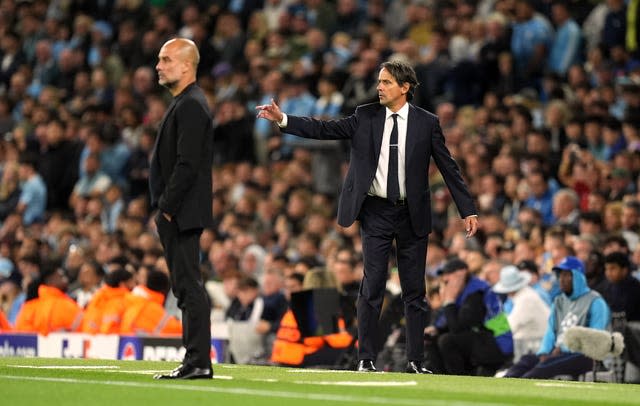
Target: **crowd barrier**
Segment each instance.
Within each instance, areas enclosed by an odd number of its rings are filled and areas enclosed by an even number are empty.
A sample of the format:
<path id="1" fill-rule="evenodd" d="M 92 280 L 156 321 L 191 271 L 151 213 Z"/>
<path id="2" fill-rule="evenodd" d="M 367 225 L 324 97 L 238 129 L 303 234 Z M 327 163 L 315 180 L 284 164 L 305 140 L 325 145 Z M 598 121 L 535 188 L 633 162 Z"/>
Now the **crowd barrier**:
<path id="1" fill-rule="evenodd" d="M 47 336 L 25 333 L 0 333 L 0 357 L 37 357 L 60 358 L 77 358 L 123 360 L 178 361 L 182 361 L 185 351 L 180 337 L 156 336 L 98 335 L 79 333 L 51 333 Z M 213 363 L 223 363 L 225 359 L 228 344 L 227 337 L 214 335 L 211 341 L 211 358 Z"/>

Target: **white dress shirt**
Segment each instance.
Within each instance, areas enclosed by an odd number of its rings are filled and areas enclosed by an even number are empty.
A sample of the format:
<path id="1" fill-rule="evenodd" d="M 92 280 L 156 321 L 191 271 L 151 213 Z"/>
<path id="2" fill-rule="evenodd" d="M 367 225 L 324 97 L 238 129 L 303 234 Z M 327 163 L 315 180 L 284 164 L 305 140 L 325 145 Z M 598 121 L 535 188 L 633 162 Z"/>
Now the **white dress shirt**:
<path id="1" fill-rule="evenodd" d="M 375 177 L 368 193 L 383 198 L 387 198 L 387 192 L 386 188 L 390 146 L 390 138 L 393 126 L 392 111 L 386 107 L 386 116 L 380 154 Z M 409 109 L 409 104 L 405 103 L 403 107 L 397 111 L 398 141 L 398 177 L 400 197 L 402 199 L 406 198 L 405 166 L 407 126 Z M 286 127 L 288 123 L 288 116 L 283 112 L 283 119 L 276 124 L 282 128 Z"/>
<path id="2" fill-rule="evenodd" d="M 386 118 L 383 133 L 382 143 L 375 177 L 369 191 L 370 194 L 384 198 L 387 198 L 387 179 L 389 156 L 390 147 L 389 145 L 393 124 L 392 111 L 386 107 Z M 405 103 L 403 107 L 395 113 L 398 114 L 397 120 L 398 132 L 398 178 L 400 197 L 402 199 L 406 198 L 405 168 L 407 127 L 409 108 L 409 104 Z"/>

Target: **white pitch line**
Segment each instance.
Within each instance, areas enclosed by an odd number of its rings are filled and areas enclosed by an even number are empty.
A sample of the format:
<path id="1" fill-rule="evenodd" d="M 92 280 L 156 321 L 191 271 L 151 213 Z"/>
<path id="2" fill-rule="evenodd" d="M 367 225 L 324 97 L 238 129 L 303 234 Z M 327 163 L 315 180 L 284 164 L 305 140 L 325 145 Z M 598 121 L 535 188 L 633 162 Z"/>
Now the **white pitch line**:
<path id="1" fill-rule="evenodd" d="M 107 372 L 114 373 L 137 374 L 153 376 L 154 374 L 165 373 L 168 371 L 162 369 L 161 371 L 155 370 L 108 370 Z M 215 375 L 214 373 L 213 379 L 226 380 L 233 380 L 233 376 L 221 375 Z"/>
<path id="2" fill-rule="evenodd" d="M 250 381 L 260 382 L 273 383 L 278 382 L 278 380 L 277 379 L 269 378 L 253 378 L 255 379 L 250 379 Z"/>
<path id="3" fill-rule="evenodd" d="M 349 386 L 378 386 L 389 387 L 412 386 L 416 386 L 418 382 L 414 381 L 407 381 L 405 382 L 399 381 L 337 381 L 293 381 L 293 383 L 300 384 L 322 385 Z"/>
<path id="4" fill-rule="evenodd" d="M 241 396 L 256 396 L 272 398 L 281 398 L 305 400 L 330 401 L 339 402 L 381 404 L 386 405 L 421 406 L 425 405 L 425 399 L 404 399 L 384 397 L 344 395 L 321 393 L 317 393 L 282 391 L 274 391 L 244 388 L 226 388 L 207 386 L 172 384 L 162 382 L 152 383 L 100 380 L 87 380 L 67 378 L 13 376 L 9 375 L 0 375 L 0 379 L 20 381 L 52 382 L 57 383 L 80 384 L 130 387 L 151 389 L 155 390 L 162 389 L 214 393 L 223 393 Z M 458 400 L 440 400 L 429 399 L 428 404 L 448 406 L 454 405 L 465 406 L 491 405 L 495 406 L 500 405 L 508 406 L 508 403 L 484 403 L 475 401 L 471 402 Z"/>
<path id="5" fill-rule="evenodd" d="M 119 369 L 119 366 L 89 366 L 71 365 L 63 366 L 65 365 L 55 366 L 54 365 L 48 366 L 42 366 L 20 365 L 7 365 L 7 367 L 17 368 L 38 369 L 56 369 L 56 370 L 60 369 L 81 370 L 101 370 L 99 369 L 108 370 Z"/>
<path id="6" fill-rule="evenodd" d="M 285 372 L 294 373 L 329 373 L 333 374 L 338 373 L 349 373 L 360 374 L 356 371 L 346 370 L 342 370 L 320 369 L 308 369 L 301 368 L 297 369 L 289 369 Z M 384 373 L 384 371 L 381 371 L 377 373 Z"/>
<path id="7" fill-rule="evenodd" d="M 576 389 L 594 389 L 597 387 L 590 383 L 584 383 L 584 384 L 577 382 L 573 383 L 553 382 L 537 382 L 534 386 L 547 387 L 556 387 Z M 598 387 L 598 389 L 602 389 L 607 390 L 607 387 Z"/>

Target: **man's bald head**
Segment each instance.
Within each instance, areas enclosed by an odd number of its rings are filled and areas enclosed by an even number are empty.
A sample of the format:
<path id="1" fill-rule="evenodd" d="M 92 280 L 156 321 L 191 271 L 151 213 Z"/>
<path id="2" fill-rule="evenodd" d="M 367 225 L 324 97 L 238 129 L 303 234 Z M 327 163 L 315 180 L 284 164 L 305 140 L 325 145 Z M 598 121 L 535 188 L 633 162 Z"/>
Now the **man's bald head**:
<path id="1" fill-rule="evenodd" d="M 174 96 L 180 93 L 190 84 L 196 81 L 196 72 L 200 57 L 198 49 L 194 42 L 185 38 L 175 38 L 166 42 L 160 50 L 158 57 L 159 60 L 156 68 L 159 78 L 159 84 L 168 88 Z"/>
<path id="2" fill-rule="evenodd" d="M 193 66 L 194 70 L 196 69 L 199 63 L 200 57 L 199 52 L 197 47 L 193 41 L 185 38 L 175 38 L 166 42 L 164 46 L 172 47 L 176 49 L 181 60 L 183 61 L 190 62 Z"/>

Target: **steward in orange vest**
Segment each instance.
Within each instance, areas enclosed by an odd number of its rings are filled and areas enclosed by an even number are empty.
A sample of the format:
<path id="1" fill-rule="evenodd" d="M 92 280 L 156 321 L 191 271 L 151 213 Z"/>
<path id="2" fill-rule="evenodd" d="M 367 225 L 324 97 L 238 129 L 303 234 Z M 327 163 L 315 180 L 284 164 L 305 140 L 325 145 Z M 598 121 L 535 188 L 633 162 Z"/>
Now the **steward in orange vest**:
<path id="1" fill-rule="evenodd" d="M 12 330 L 13 329 L 11 325 L 5 315 L 3 311 L 0 309 L 0 332 L 7 332 Z"/>
<path id="2" fill-rule="evenodd" d="M 122 317 L 122 321 L 120 329 L 120 334 L 151 335 L 176 335 L 181 336 L 182 332 L 182 323 L 176 318 L 168 314 L 163 306 L 166 294 L 168 293 L 170 285 L 169 278 L 163 272 L 155 270 L 150 270 L 147 276 L 147 286 L 137 285 L 132 292 L 125 297 L 126 304 L 126 308 Z"/>
<path id="3" fill-rule="evenodd" d="M 93 334 L 119 334 L 120 328 L 126 304 L 125 297 L 130 294 L 130 290 L 134 282 L 133 276 L 130 272 L 123 269 L 117 269 L 105 275 L 104 280 L 104 284 L 95 294 L 87 306 L 83 323 L 81 329 L 82 332 Z"/>
<path id="4" fill-rule="evenodd" d="M 64 293 L 68 285 L 68 280 L 62 268 L 52 264 L 41 270 L 40 279 L 41 283 L 37 290 L 38 294 L 36 298 L 26 301 L 17 317 L 15 330 L 21 332 L 35 332 L 39 334 L 46 335 L 51 332 L 62 331 L 78 331 L 82 321 L 83 310 L 68 296 Z"/>
<path id="5" fill-rule="evenodd" d="M 342 318 L 338 321 L 339 332 L 322 336 L 304 337 L 303 339 L 293 312 L 290 308 L 282 318 L 272 349 L 271 357 L 270 361 L 274 363 L 291 366 L 333 365 L 342 351 L 350 346 L 353 340 L 353 336 L 345 330 L 345 324 Z"/>

